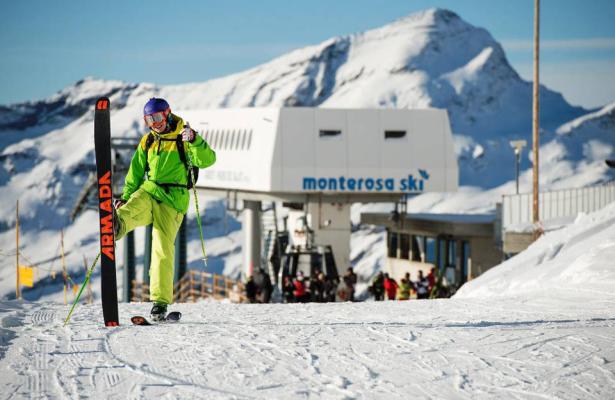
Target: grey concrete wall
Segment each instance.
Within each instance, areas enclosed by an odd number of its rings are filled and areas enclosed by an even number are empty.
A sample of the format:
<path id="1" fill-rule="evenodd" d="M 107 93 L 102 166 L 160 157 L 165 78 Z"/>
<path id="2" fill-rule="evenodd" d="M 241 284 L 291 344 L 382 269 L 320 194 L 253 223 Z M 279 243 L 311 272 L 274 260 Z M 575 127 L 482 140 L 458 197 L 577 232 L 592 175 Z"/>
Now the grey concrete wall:
<path id="1" fill-rule="evenodd" d="M 471 260 L 470 275 L 469 279 L 477 277 L 502 261 L 502 252 L 497 248 L 493 238 L 475 238 L 470 238 L 470 258 Z"/>

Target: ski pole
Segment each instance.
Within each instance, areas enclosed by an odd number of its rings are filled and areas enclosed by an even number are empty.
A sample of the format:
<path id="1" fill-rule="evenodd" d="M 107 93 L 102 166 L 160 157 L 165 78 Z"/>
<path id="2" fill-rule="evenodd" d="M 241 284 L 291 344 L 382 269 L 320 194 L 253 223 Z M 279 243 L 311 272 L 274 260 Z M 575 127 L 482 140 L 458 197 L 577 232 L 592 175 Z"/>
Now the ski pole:
<path id="1" fill-rule="evenodd" d="M 101 255 L 101 252 L 99 252 L 90 268 L 87 273 L 84 281 L 79 291 L 75 300 L 74 301 L 66 318 L 63 326 L 67 325 L 74 309 L 79 300 L 82 293 L 86 285 L 90 278 L 94 268 L 96 265 Z"/>
<path id="2" fill-rule="evenodd" d="M 189 169 L 189 173 L 192 185 L 193 192 L 197 217 L 197 223 L 199 228 L 201 245 L 202 249 L 204 266 L 207 268 L 207 257 L 205 249 L 204 240 L 204 236 L 202 227 L 197 194 L 195 185 L 196 183 L 194 179 L 193 166 L 189 152 L 186 155 Z M 186 122 L 185 127 L 190 128 L 189 124 L 190 123 Z"/>

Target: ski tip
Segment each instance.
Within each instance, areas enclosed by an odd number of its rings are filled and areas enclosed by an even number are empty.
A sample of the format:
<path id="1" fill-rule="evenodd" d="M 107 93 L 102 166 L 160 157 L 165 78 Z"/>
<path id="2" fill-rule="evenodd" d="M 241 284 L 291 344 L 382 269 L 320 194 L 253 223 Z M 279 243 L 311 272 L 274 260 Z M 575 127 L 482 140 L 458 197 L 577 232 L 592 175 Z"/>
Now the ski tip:
<path id="1" fill-rule="evenodd" d="M 106 321 L 105 324 L 106 327 L 114 327 L 119 326 L 119 323 L 116 321 Z"/>
<path id="2" fill-rule="evenodd" d="M 168 322 L 177 322 L 181 319 L 182 315 L 181 312 L 177 311 L 172 311 L 174 312 L 171 312 L 167 315 L 165 320 Z"/>
<path id="3" fill-rule="evenodd" d="M 110 102 L 108 98 L 106 97 L 102 97 L 97 100 L 96 107 L 97 110 L 106 110 L 109 108 L 110 104 Z"/>

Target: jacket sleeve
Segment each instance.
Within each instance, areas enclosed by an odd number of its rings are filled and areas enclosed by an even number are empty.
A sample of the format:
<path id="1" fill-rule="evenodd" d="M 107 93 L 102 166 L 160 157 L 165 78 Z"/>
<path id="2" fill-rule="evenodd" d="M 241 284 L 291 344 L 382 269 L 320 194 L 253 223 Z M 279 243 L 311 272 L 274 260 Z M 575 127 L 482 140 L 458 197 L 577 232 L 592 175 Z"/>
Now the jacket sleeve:
<path id="1" fill-rule="evenodd" d="M 187 150 L 188 151 L 193 165 L 199 168 L 205 168 L 210 166 L 214 164 L 216 160 L 216 153 L 201 136 L 197 134 L 195 139 L 193 143 L 188 143 Z"/>
<path id="2" fill-rule="evenodd" d="M 145 145 L 145 137 L 140 143 L 132 158 L 130 166 L 125 179 L 125 183 L 122 196 L 122 200 L 128 201 L 132 194 L 140 187 L 143 182 L 144 178 L 146 160 Z"/>

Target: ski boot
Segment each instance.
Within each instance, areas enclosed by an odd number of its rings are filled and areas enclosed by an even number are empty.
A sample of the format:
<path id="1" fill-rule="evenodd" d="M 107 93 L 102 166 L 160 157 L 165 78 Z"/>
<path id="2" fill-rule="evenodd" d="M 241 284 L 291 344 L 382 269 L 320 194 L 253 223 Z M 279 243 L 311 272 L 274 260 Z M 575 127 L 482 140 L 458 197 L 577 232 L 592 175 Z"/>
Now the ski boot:
<path id="1" fill-rule="evenodd" d="M 166 319 L 167 311 L 167 305 L 163 303 L 154 303 L 150 313 L 152 321 L 158 321 L 156 322 L 163 321 Z"/>

